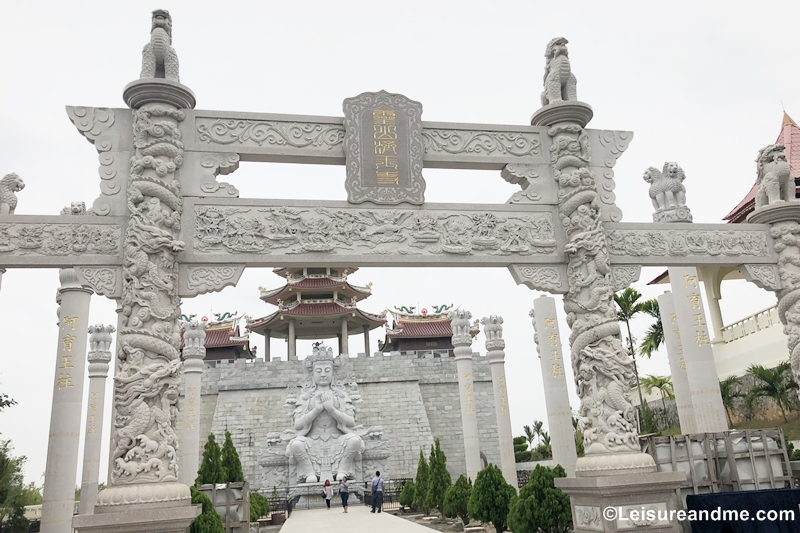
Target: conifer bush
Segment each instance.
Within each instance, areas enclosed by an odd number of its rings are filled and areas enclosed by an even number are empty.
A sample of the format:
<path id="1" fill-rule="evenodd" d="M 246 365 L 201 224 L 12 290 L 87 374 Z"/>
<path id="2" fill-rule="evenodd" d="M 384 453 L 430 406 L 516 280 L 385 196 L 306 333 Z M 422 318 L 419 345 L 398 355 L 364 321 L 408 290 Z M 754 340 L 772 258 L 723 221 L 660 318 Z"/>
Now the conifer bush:
<path id="1" fill-rule="evenodd" d="M 222 467 L 221 452 L 219 445 L 216 442 L 213 433 L 208 436 L 204 449 L 200 468 L 194 484 L 199 485 L 217 483 L 224 483 L 226 475 Z"/>
<path id="2" fill-rule="evenodd" d="M 416 489 L 415 487 L 414 503 L 413 507 L 422 509 L 425 514 L 428 514 L 429 508 L 427 504 L 427 492 L 428 484 L 429 468 L 421 449 L 420 452 L 420 457 L 416 474 L 415 481 Z"/>
<path id="3" fill-rule="evenodd" d="M 472 490 L 472 484 L 470 480 L 463 475 L 461 475 L 453 486 L 447 489 L 444 496 L 443 507 L 443 516 L 450 518 L 460 517 L 465 526 L 469 523 L 470 517 L 468 509 L 468 503 Z"/>
<path id="4" fill-rule="evenodd" d="M 416 484 L 412 481 L 407 481 L 403 486 L 399 499 L 399 503 L 403 506 L 407 506 L 412 509 L 416 508 L 415 505 L 415 500 Z"/>
<path id="5" fill-rule="evenodd" d="M 446 467 L 446 455 L 441 451 L 439 439 L 435 438 L 435 446 L 431 446 L 431 451 L 429 464 L 428 483 L 426 500 L 428 508 L 433 509 L 437 509 L 443 513 L 443 503 L 446 490 L 451 487 L 451 480 L 450 475 Z"/>
<path id="6" fill-rule="evenodd" d="M 221 482 L 244 482 L 244 477 L 241 462 L 237 451 L 232 441 L 230 432 L 226 430 L 225 435 L 225 440 L 221 452 L 221 465 L 224 476 Z"/>
<path id="7" fill-rule="evenodd" d="M 566 477 L 566 471 L 559 465 L 552 469 L 538 465 L 531 474 L 529 481 L 521 490 L 519 496 L 514 498 L 511 503 L 508 516 L 508 526 L 515 533 L 569 533 L 573 528 L 569 496 L 554 486 L 554 479 L 558 477 Z"/>
<path id="8" fill-rule="evenodd" d="M 255 492 L 250 492 L 250 522 L 255 522 L 263 516 L 269 515 L 271 508 L 270 510 L 269 500 L 260 494 Z"/>
<path id="9" fill-rule="evenodd" d="M 468 504 L 469 515 L 483 522 L 491 522 L 494 526 L 497 533 L 501 533 L 507 529 L 507 519 L 510 502 L 516 495 L 515 489 L 505 481 L 501 471 L 498 467 L 490 463 L 487 467 L 479 472 L 475 481 Z"/>
<path id="10" fill-rule="evenodd" d="M 189 529 L 189 533 L 224 533 L 225 529 L 223 525 L 220 517 L 214 508 L 210 498 L 193 486 L 190 487 L 192 504 L 201 504 L 202 508 L 201 514 L 194 520 Z"/>

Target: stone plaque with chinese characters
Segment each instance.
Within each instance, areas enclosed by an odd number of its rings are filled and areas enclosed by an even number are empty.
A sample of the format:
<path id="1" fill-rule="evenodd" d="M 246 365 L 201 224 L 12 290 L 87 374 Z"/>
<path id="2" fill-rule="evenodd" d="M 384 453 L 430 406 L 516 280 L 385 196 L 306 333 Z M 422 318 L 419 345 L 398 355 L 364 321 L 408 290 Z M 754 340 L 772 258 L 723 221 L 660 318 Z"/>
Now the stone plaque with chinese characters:
<path id="1" fill-rule="evenodd" d="M 674 307 L 678 329 L 678 339 L 682 348 L 685 371 L 691 396 L 695 422 L 694 430 L 699 433 L 710 433 L 728 430 L 727 422 L 719 385 L 701 293 L 701 289 L 697 269 L 693 267 L 669 267 L 668 271 L 672 289 Z M 665 338 L 668 329 L 665 324 Z M 676 329 L 670 324 L 670 329 Z"/>
<path id="2" fill-rule="evenodd" d="M 403 96 L 380 91 L 376 93 L 363 93 L 357 97 L 345 99 L 343 104 L 345 135 L 343 144 L 346 161 L 346 187 L 349 203 L 373 202 L 379 204 L 396 205 L 404 202 L 419 205 L 424 202 L 425 183 L 422 174 L 422 163 L 424 151 L 421 116 L 422 105 Z"/>

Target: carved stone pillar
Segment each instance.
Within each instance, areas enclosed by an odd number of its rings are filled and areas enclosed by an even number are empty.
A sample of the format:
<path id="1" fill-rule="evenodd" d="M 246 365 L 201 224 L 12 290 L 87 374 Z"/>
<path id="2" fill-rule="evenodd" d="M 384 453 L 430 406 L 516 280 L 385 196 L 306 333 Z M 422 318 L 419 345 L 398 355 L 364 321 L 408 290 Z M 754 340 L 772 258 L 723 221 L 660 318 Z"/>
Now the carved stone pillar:
<path id="1" fill-rule="evenodd" d="M 184 333 L 183 363 L 184 371 L 185 424 L 183 430 L 183 459 L 180 477 L 181 484 L 193 485 L 196 478 L 199 466 L 199 449 L 200 445 L 199 422 L 199 414 L 201 410 L 201 380 L 204 368 L 204 360 L 206 353 L 205 342 L 207 322 L 193 320 L 189 322 L 184 322 L 182 326 Z"/>
<path id="2" fill-rule="evenodd" d="M 370 343 L 369 328 L 368 324 L 363 326 L 364 336 L 364 344 L 365 356 L 368 357 L 370 356 Z"/>
<path id="3" fill-rule="evenodd" d="M 509 407 L 507 393 L 507 385 L 504 367 L 504 354 L 505 343 L 502 337 L 503 333 L 503 320 L 501 316 L 492 315 L 481 319 L 486 339 L 485 345 L 492 375 L 493 390 L 499 441 L 501 469 L 506 482 L 516 489 L 518 485 Z"/>
<path id="4" fill-rule="evenodd" d="M 345 354 L 349 354 L 349 343 L 348 324 L 347 317 L 341 317 L 341 353 Z"/>
<path id="5" fill-rule="evenodd" d="M 296 349 L 295 324 L 295 320 L 290 318 L 289 322 L 288 335 L 287 360 L 297 360 Z"/>
<path id="6" fill-rule="evenodd" d="M 682 434 L 692 434 L 697 432 L 694 411 L 684 357 L 682 341 L 679 337 L 680 332 L 678 325 L 672 293 L 666 293 L 657 297 L 658 301 L 664 338 L 668 356 L 676 405 Z"/>
<path id="7" fill-rule="evenodd" d="M 115 327 L 110 325 L 96 324 L 89 329 L 89 343 L 90 347 L 87 358 L 89 363 L 88 367 L 89 375 L 89 394 L 86 418 L 86 434 L 84 446 L 84 454 L 83 469 L 81 481 L 81 496 L 79 506 L 79 515 L 93 514 L 98 487 L 102 435 L 103 431 L 105 387 L 111 356 L 110 348 L 112 340 L 112 333 L 116 331 Z"/>
<path id="8" fill-rule="evenodd" d="M 772 224 L 770 233 L 774 240 L 774 249 L 778 256 L 778 272 L 780 280 L 777 285 L 778 313 L 788 339 L 789 359 L 795 381 L 800 381 L 800 202 L 792 200 L 761 207 L 748 216 L 747 222 Z M 762 154 L 768 149 L 764 148 Z"/>
<path id="9" fill-rule="evenodd" d="M 584 430 L 585 456 L 576 461 L 576 478 L 558 478 L 555 485 L 570 495 L 575 531 L 579 533 L 594 531 L 616 531 L 625 525 L 628 515 L 624 508 L 619 522 L 603 520 L 602 509 L 608 507 L 674 509 L 678 504 L 674 491 L 686 479 L 681 472 L 657 472 L 653 457 L 640 451 L 635 423 L 635 413 L 630 397 L 630 382 L 634 376 L 633 361 L 622 346 L 609 259 L 609 250 L 604 233 L 596 177 L 606 171 L 601 162 L 593 162 L 588 135 L 584 128 L 593 115 L 591 107 L 578 101 L 574 90 L 575 78 L 570 73 L 565 38 L 555 38 L 548 43 L 546 55 L 548 62 L 545 78 L 545 93 L 556 95 L 561 91 L 563 99 L 543 98 L 543 107 L 532 116 L 532 125 L 549 126 L 551 168 L 558 185 L 558 208 L 567 239 L 566 247 L 568 290 L 564 296 L 564 306 L 571 331 L 570 339 L 571 356 L 578 394 L 581 402 L 579 412 Z M 681 526 L 664 521 L 644 525 L 639 529 L 650 532 L 678 532 Z M 572 83 L 572 91 L 563 91 L 565 75 Z"/>
<path id="10" fill-rule="evenodd" d="M 468 477 L 474 480 L 481 469 L 480 450 L 477 420 L 475 409 L 473 376 L 472 375 L 472 336 L 470 332 L 470 320 L 472 316 L 470 312 L 458 309 L 449 311 L 453 335 L 452 341 L 457 368 L 459 384 L 462 427 L 465 451 L 465 462 Z"/>
<path id="11" fill-rule="evenodd" d="M 701 433 L 714 433 L 728 430 L 726 415 L 720 391 L 719 382 L 709 336 L 699 285 L 697 269 L 693 267 L 671 267 L 668 269 L 671 283 L 674 309 L 677 324 L 678 338 L 681 342 L 685 371 L 694 413 L 694 431 Z M 670 330 L 671 335 L 676 334 Z"/>
<path id="12" fill-rule="evenodd" d="M 271 359 L 271 330 L 264 330 L 265 341 L 264 360 L 268 363 Z"/>
<path id="13" fill-rule="evenodd" d="M 534 300 L 534 308 L 530 313 L 535 332 L 535 339 L 540 360 L 550 436 L 553 461 L 564 468 L 568 476 L 574 477 L 577 458 L 574 428 L 572 424 L 572 413 L 569 401 L 560 336 L 554 298 L 541 296 Z"/>
<path id="14" fill-rule="evenodd" d="M 0 268 L 0 291 L 2 288 L 2 282 L 3 274 L 5 274 L 7 270 L 3 268 Z"/>
<path id="15" fill-rule="evenodd" d="M 57 351 L 47 456 L 45 481 L 43 491 L 41 531 L 45 533 L 71 533 L 71 523 L 74 510 L 74 491 L 76 482 L 84 381 L 89 308 L 92 291 L 84 288 L 80 285 L 75 269 L 59 270 L 61 286 L 58 292 L 60 298 Z"/>
<path id="16" fill-rule="evenodd" d="M 99 493 L 94 515 L 76 517 L 72 524 L 79 532 L 116 533 L 123 531 L 184 532 L 201 510 L 191 505 L 189 487 L 179 482 L 177 419 L 181 364 L 179 318 L 180 314 L 179 271 L 176 255 L 184 246 L 180 234 L 183 199 L 176 173 L 184 161 L 180 127 L 186 116 L 182 109 L 194 108 L 195 98 L 191 91 L 179 82 L 177 56 L 170 45 L 172 20 L 166 11 L 155 10 L 152 22 L 152 41 L 145 47 L 142 78 L 127 85 L 122 96 L 133 111 L 132 127 L 133 155 L 130 159 L 126 201 L 130 217 L 125 236 L 122 291 L 123 317 L 118 336 L 120 362 L 114 380 L 113 468 L 110 477 L 110 486 Z"/>

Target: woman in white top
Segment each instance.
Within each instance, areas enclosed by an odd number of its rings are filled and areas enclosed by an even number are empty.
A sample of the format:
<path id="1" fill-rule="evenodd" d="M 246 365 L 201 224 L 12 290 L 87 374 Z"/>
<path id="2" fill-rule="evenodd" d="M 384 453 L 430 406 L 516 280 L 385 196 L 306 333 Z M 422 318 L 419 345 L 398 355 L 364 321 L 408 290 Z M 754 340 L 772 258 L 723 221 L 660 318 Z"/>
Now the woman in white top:
<path id="1" fill-rule="evenodd" d="M 331 501 L 333 494 L 333 489 L 331 485 L 330 480 L 326 480 L 323 487 L 323 491 L 326 503 L 328 509 L 330 509 Z"/>

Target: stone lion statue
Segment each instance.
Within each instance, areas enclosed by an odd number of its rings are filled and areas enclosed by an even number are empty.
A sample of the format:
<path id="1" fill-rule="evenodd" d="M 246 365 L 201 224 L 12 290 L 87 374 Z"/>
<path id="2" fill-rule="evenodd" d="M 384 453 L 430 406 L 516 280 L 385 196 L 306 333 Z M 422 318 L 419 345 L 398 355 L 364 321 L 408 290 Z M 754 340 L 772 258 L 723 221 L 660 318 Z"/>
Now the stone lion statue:
<path id="1" fill-rule="evenodd" d="M 87 211 L 85 206 L 85 202 L 71 202 L 70 206 L 62 208 L 61 215 L 86 215 Z"/>
<path id="2" fill-rule="evenodd" d="M 15 193 L 24 189 L 25 185 L 22 179 L 16 173 L 9 173 L 0 180 L 0 215 L 14 214 L 15 209 L 17 205 L 17 198 Z"/>
<path id="3" fill-rule="evenodd" d="M 654 167 L 649 167 L 643 174 L 643 180 L 650 184 L 649 195 L 656 211 L 654 217 L 654 222 L 668 222 L 682 220 L 691 221 L 691 215 L 686 204 L 686 190 L 683 183 L 686 177 L 682 168 L 676 162 L 665 162 L 662 172 Z M 677 218 L 674 216 L 677 211 Z"/>
<path id="4" fill-rule="evenodd" d="M 140 78 L 160 78 L 179 82 L 179 65 L 177 53 L 171 46 L 171 36 L 172 20 L 168 11 L 159 9 L 152 12 L 152 22 L 150 43 L 146 44 L 143 50 L 142 68 Z"/>
<path id="5" fill-rule="evenodd" d="M 757 161 L 757 190 L 755 200 L 755 209 L 781 202 L 795 201 L 795 184 L 784 152 L 785 146 L 778 144 L 773 144 L 760 149 Z"/>
<path id="6" fill-rule="evenodd" d="M 563 101 L 577 101 L 577 79 L 571 72 L 567 48 L 568 40 L 562 37 L 556 37 L 549 42 L 546 49 L 546 64 L 544 76 L 544 90 L 541 95 L 542 106 Z"/>

